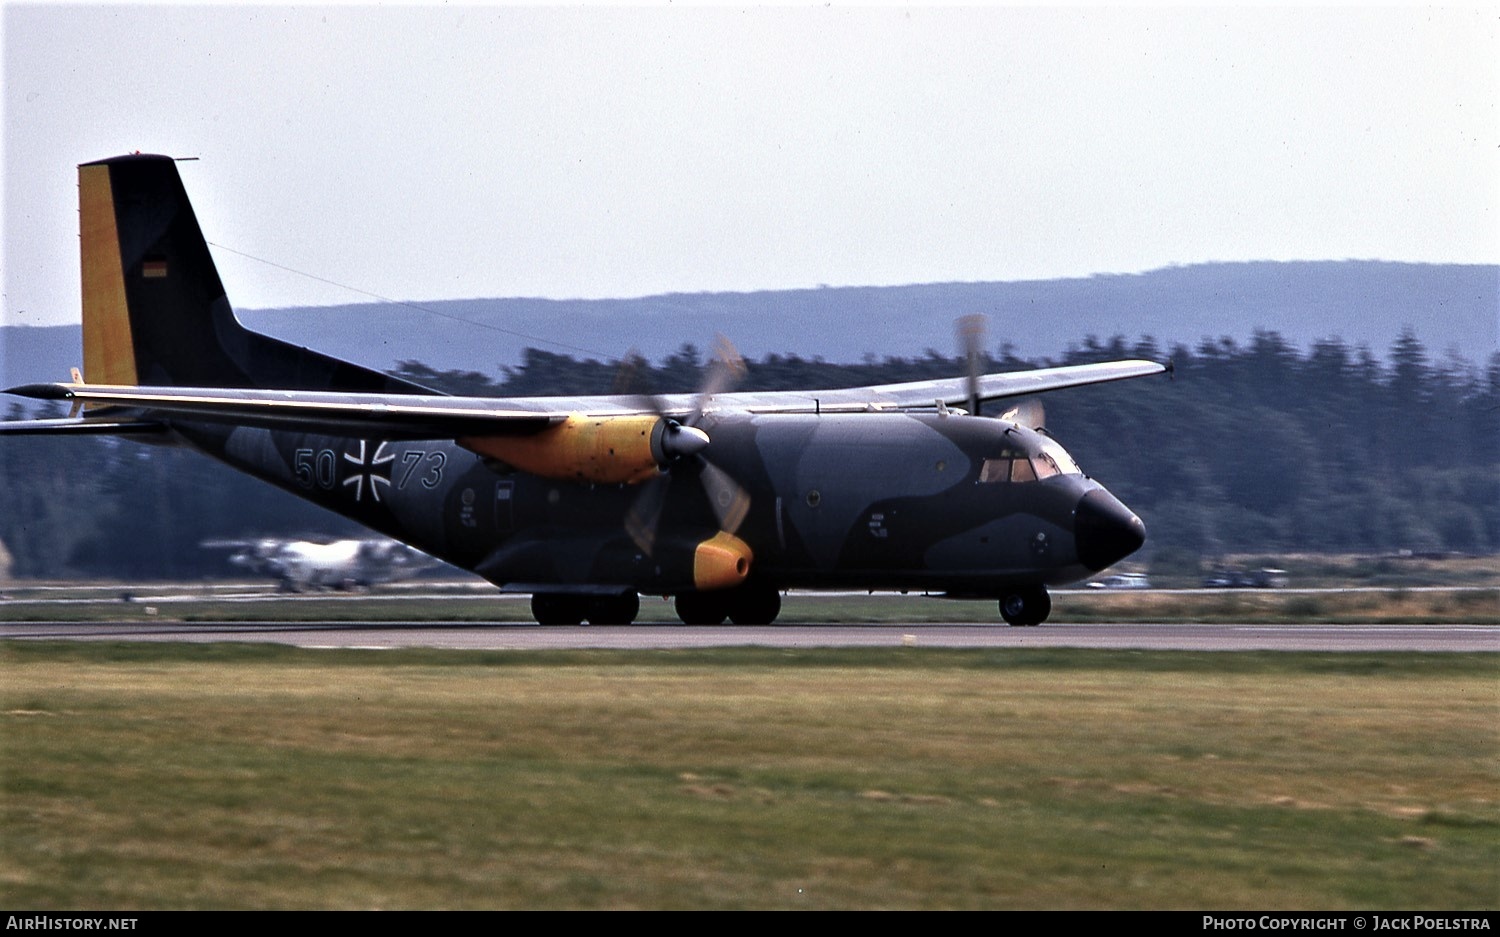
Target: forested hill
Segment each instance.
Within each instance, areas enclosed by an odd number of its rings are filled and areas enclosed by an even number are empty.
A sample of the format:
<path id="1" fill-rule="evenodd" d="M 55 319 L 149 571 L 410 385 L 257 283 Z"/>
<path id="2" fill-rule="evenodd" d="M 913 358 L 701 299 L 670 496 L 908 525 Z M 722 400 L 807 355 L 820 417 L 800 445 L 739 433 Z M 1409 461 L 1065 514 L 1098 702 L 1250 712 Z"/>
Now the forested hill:
<path id="1" fill-rule="evenodd" d="M 954 351 L 953 319 L 976 312 L 990 316 L 988 344 L 1030 359 L 1055 358 L 1086 336 L 1152 336 L 1162 348 L 1226 337 L 1245 344 L 1257 329 L 1274 331 L 1304 351 L 1317 339 L 1335 337 L 1351 347 L 1365 346 L 1382 356 L 1407 325 L 1435 357 L 1454 349 L 1477 365 L 1500 348 L 1500 266 L 1331 261 L 1198 264 L 1137 274 L 1005 283 L 956 283 L 884 287 L 849 287 L 741 293 L 700 293 L 611 300 L 484 299 L 284 310 L 240 310 L 247 325 L 332 354 L 388 370 L 404 360 L 419 360 L 435 368 L 497 373 L 501 367 L 518 365 L 527 346 L 582 357 L 613 358 L 633 349 L 656 361 L 689 342 L 705 348 L 721 332 L 749 357 L 789 354 L 838 362 Z M 5 329 L 0 336 L 0 386 L 60 378 L 80 362 L 78 327 Z"/>
<path id="2" fill-rule="evenodd" d="M 416 304 L 432 313 L 406 307 L 359 306 L 246 313 L 246 323 L 311 347 L 333 349 L 357 341 L 360 358 L 376 363 L 415 359 L 439 367 L 487 371 L 518 363 L 525 347 L 589 357 L 618 357 L 633 348 L 654 361 L 687 342 L 705 346 L 722 333 L 749 357 L 788 353 L 835 362 L 858 362 L 869 356 L 915 356 L 931 348 L 948 355 L 954 348 L 954 319 L 981 312 L 989 317 L 989 342 L 1027 358 L 1054 358 L 1084 336 L 1152 336 L 1163 347 L 1229 336 L 1242 344 L 1258 329 L 1274 331 L 1301 349 L 1330 336 L 1383 353 L 1406 326 L 1437 355 L 1456 347 L 1475 363 L 1500 349 L 1500 266 L 1345 262 L 1201 264 L 1133 274 L 1055 280 L 684 294 L 613 300 L 490 299 Z"/>

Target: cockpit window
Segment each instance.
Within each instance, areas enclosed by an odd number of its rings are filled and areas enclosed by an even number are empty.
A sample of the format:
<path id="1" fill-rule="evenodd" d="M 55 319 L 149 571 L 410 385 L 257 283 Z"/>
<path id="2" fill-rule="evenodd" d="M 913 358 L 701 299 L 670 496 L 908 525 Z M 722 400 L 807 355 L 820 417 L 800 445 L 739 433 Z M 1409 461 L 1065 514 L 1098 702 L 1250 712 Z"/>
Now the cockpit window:
<path id="1" fill-rule="evenodd" d="M 979 480 L 982 483 L 1026 482 L 1037 480 L 1037 474 L 1027 456 L 1024 452 L 1008 450 L 1002 452 L 999 457 L 985 459 L 982 464 Z"/>
<path id="2" fill-rule="evenodd" d="M 1049 439 L 1043 439 L 1041 457 L 1051 459 L 1061 474 L 1082 474 L 1081 469 L 1067 452 L 1059 444 Z"/>
<path id="3" fill-rule="evenodd" d="M 1038 479 L 1045 479 L 1062 473 L 1052 455 L 1042 451 L 1032 460 Z"/>
<path id="4" fill-rule="evenodd" d="M 983 461 L 979 479 L 981 483 L 1005 482 L 1009 480 L 1011 471 L 1012 458 L 990 458 Z"/>
<path id="5" fill-rule="evenodd" d="M 979 477 L 979 483 L 1029 482 L 1064 474 L 1081 474 L 1080 470 L 1070 456 L 1058 445 L 1049 441 L 1043 444 L 1042 451 L 1030 456 L 1023 452 L 1011 450 L 1003 451 L 996 457 L 983 460 Z"/>

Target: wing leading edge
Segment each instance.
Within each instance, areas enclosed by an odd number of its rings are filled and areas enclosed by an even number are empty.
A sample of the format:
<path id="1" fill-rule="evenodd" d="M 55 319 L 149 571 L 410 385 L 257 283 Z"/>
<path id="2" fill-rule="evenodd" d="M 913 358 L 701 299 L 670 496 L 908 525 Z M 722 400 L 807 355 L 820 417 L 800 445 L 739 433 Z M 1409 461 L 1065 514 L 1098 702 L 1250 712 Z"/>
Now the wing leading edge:
<path id="1" fill-rule="evenodd" d="M 960 377 L 821 391 L 730 394 L 717 398 L 727 408 L 748 410 L 752 412 L 831 412 L 931 409 L 940 404 L 947 406 L 967 403 L 971 387 L 968 379 Z M 977 379 L 977 396 L 981 403 L 1076 387 L 1168 373 L 1171 366 L 1144 360 L 1122 360 L 1099 363 L 980 375 Z"/>

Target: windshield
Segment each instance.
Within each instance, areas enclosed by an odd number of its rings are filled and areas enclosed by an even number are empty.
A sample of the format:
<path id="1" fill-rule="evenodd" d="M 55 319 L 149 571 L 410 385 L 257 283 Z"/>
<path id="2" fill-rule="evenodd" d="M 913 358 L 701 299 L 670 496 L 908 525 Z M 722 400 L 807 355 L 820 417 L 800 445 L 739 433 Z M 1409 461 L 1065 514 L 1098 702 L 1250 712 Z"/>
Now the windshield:
<path id="1" fill-rule="evenodd" d="M 1051 460 L 1057 467 L 1061 474 L 1082 474 L 1081 469 L 1066 450 L 1054 440 L 1044 437 L 1041 444 L 1041 454 L 1043 458 Z"/>
<path id="2" fill-rule="evenodd" d="M 1018 449 L 1004 449 L 995 456 L 982 460 L 979 483 L 1015 483 L 1030 482 L 1065 474 L 1081 474 L 1081 470 L 1067 452 L 1053 440 L 1043 438 L 1038 452 L 1030 454 Z"/>

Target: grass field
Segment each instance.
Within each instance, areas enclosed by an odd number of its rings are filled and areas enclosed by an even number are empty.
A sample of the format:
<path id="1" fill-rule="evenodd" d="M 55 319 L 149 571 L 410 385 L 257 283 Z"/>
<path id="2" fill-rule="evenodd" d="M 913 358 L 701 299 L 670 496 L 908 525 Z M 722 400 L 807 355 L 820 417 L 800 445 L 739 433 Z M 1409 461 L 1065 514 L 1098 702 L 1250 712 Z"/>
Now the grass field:
<path id="1" fill-rule="evenodd" d="M 292 908 L 940 908 L 1495 909 L 1500 895 L 1500 655 L 1470 655 L 891 650 L 572 652 L 314 651 L 272 646 L 79 644 L 0 644 L 0 905 L 41 909 Z"/>

